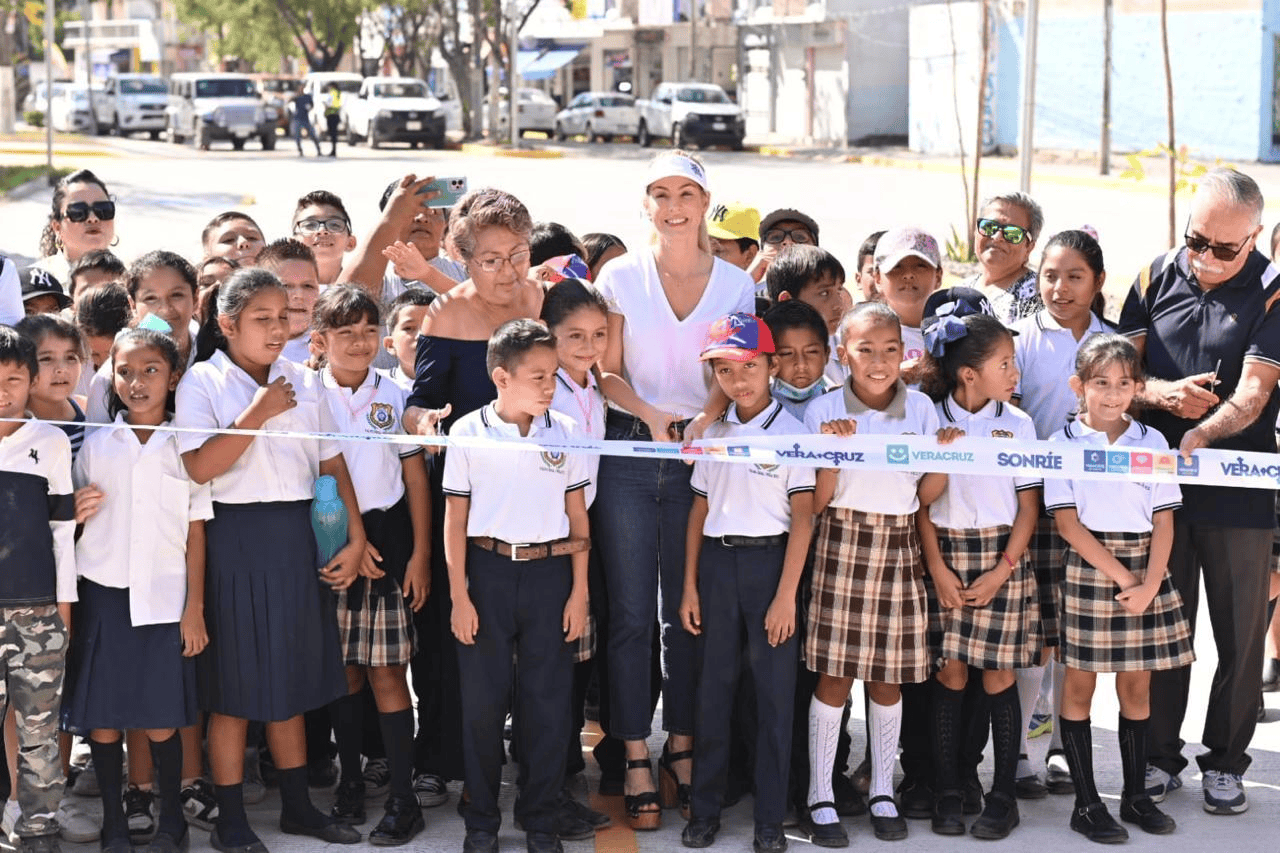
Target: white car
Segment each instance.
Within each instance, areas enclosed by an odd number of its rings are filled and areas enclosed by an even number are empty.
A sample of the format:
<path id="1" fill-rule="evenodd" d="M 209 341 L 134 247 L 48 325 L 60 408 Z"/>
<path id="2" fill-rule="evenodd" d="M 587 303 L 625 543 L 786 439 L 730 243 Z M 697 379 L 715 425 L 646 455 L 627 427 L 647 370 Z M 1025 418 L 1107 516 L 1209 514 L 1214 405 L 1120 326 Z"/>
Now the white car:
<path id="1" fill-rule="evenodd" d="M 276 128 L 279 116 L 275 108 L 264 105 L 252 78 L 245 74 L 208 72 L 185 72 L 172 75 L 169 81 L 169 132 L 171 143 L 180 144 L 191 138 L 201 150 L 208 150 L 213 141 L 229 140 L 235 150 L 242 150 L 248 138 L 257 138 L 265 151 L 275 150 Z"/>
<path id="2" fill-rule="evenodd" d="M 352 145 L 362 138 L 368 141 L 371 148 L 377 148 L 384 142 L 406 142 L 415 148 L 422 144 L 442 149 L 445 141 L 446 118 L 441 102 L 431 94 L 424 82 L 415 78 L 393 77 L 370 77 L 365 79 L 356 95 L 343 97 L 343 120 L 346 126 L 346 140 Z"/>
<path id="3" fill-rule="evenodd" d="M 553 133 L 557 106 L 556 102 L 547 94 L 541 90 L 533 88 L 519 88 L 517 107 L 520 136 L 524 136 L 527 132 L 534 131 L 544 132 L 549 136 Z M 510 120 L 508 102 L 504 96 L 499 105 L 499 134 L 507 134 Z M 488 107 L 484 111 L 486 123 L 488 119 Z"/>
<path id="4" fill-rule="evenodd" d="M 576 96 L 565 109 L 556 114 L 554 121 L 554 137 L 561 142 L 568 136 L 585 135 L 589 143 L 599 140 L 609 142 L 616 135 L 629 135 L 634 133 L 638 123 L 634 96 L 615 92 L 585 92 Z"/>
<path id="5" fill-rule="evenodd" d="M 55 131 L 72 132 L 91 132 L 94 128 L 94 122 L 90 104 L 90 96 L 88 88 L 83 85 L 68 85 L 60 89 L 55 88 L 51 108 L 51 125 Z"/>
<path id="6" fill-rule="evenodd" d="M 303 77 L 303 91 L 312 96 L 313 104 L 311 110 L 312 126 L 321 134 L 325 134 L 327 127 L 324 112 L 328 91 L 332 85 L 336 85 L 342 94 L 343 100 L 354 97 L 360 90 L 365 78 L 360 74 L 349 72 L 312 72 Z M 345 109 L 340 113 L 339 134 L 346 132 Z"/>
<path id="7" fill-rule="evenodd" d="M 167 126 L 167 84 L 160 75 L 140 73 L 113 73 L 104 83 L 102 88 L 93 90 L 91 103 L 96 129 L 99 133 L 110 132 L 123 136 L 146 131 L 154 141 Z"/>

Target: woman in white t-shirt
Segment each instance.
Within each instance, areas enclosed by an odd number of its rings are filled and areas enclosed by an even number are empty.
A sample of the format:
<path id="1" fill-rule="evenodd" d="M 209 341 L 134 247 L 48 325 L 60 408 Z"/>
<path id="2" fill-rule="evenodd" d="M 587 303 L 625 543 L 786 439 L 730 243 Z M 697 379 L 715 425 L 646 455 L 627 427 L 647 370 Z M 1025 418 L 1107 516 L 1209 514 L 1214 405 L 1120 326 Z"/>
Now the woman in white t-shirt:
<path id="1" fill-rule="evenodd" d="M 606 439 L 671 442 L 697 437 L 728 405 L 698 358 L 710 323 L 727 314 L 754 310 L 754 284 L 748 274 L 712 256 L 705 221 L 710 199 L 704 167 L 697 159 L 679 150 L 656 155 L 647 175 L 644 210 L 653 227 L 651 245 L 618 258 L 602 272 L 598 286 L 609 305 L 609 339 L 604 359 L 602 387 L 609 404 Z M 627 773 L 624 788 L 627 815 L 634 828 L 654 829 L 660 822 L 659 800 L 654 791 L 646 742 L 652 718 L 650 689 L 651 631 L 656 616 L 660 621 L 663 657 L 664 727 L 670 735 L 660 760 L 665 806 L 681 805 L 687 819 L 693 736 L 694 638 L 682 629 L 678 611 L 681 598 L 687 518 L 691 506 L 690 469 L 680 457 L 661 460 L 607 457 L 601 459 L 593 528 L 603 562 L 609 598 L 607 648 L 611 709 L 609 734 L 626 742 Z"/>

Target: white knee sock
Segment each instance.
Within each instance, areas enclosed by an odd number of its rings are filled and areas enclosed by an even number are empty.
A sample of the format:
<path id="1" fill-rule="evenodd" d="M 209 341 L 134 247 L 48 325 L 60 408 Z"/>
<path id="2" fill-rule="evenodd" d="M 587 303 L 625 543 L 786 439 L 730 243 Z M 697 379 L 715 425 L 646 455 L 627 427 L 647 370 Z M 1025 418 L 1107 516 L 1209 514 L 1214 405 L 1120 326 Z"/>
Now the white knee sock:
<path id="1" fill-rule="evenodd" d="M 1027 735 L 1031 719 L 1044 678 L 1045 669 L 1043 665 L 1015 669 L 1015 678 L 1019 700 L 1021 704 L 1022 716 L 1019 751 L 1020 756 L 1027 756 L 1029 752 Z M 1020 757 L 1017 772 L 1018 779 L 1035 774 L 1028 760 Z"/>
<path id="2" fill-rule="evenodd" d="M 834 802 L 832 776 L 843 709 L 843 705 L 834 707 L 822 703 L 816 696 L 811 699 L 809 714 L 809 741 L 810 775 L 807 803 L 812 804 L 822 802 Z M 828 824 L 837 822 L 839 818 L 834 808 L 827 807 L 811 812 L 811 819 L 817 824 Z"/>
<path id="3" fill-rule="evenodd" d="M 902 703 L 900 699 L 892 705 L 880 705 L 873 700 L 869 702 L 871 766 L 869 798 L 873 799 L 879 796 L 893 797 L 893 778 L 902 719 Z M 898 814 L 893 802 L 881 802 L 871 806 L 872 814 L 881 817 L 892 817 Z"/>

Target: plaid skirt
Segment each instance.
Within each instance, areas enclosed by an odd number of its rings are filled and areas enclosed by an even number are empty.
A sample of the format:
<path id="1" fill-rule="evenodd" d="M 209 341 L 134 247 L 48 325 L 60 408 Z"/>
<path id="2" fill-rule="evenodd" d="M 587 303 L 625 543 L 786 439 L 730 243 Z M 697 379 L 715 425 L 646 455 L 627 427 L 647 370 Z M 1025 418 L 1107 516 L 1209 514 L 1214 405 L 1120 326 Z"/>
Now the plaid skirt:
<path id="1" fill-rule="evenodd" d="M 1046 515 L 1039 518 L 1028 549 L 1034 568 L 1033 577 L 1038 608 L 1038 620 L 1034 620 L 1029 641 L 1036 654 L 1045 646 L 1058 646 L 1060 642 L 1060 617 L 1062 606 L 1062 589 L 1065 577 L 1066 543 L 1058 533 L 1052 517 Z"/>
<path id="2" fill-rule="evenodd" d="M 913 515 L 886 515 L 832 507 L 821 513 L 816 530 L 810 600 L 804 650 L 807 666 L 816 673 L 893 684 L 922 682 L 928 678 L 930 661 L 927 643 L 928 617 L 921 556 Z"/>
<path id="3" fill-rule="evenodd" d="M 1129 614 L 1115 599 L 1118 589 L 1113 581 L 1089 564 L 1072 548 L 1068 548 L 1061 625 L 1061 660 L 1067 666 L 1087 672 L 1118 672 L 1166 670 L 1188 665 L 1194 661 L 1189 624 L 1184 614 L 1181 596 L 1166 575 L 1157 594 L 1145 612 L 1139 615 Z M 1140 580 L 1145 575 L 1150 546 L 1150 533 L 1095 533 L 1097 540 Z"/>
<path id="4" fill-rule="evenodd" d="M 415 651 L 415 633 L 412 610 L 399 585 L 390 577 L 383 577 L 377 590 L 368 580 L 336 593 L 339 636 L 345 665 L 378 666 L 407 665 Z M 349 606 L 358 599 L 358 607 Z M 355 596 L 348 599 L 353 590 Z"/>
<path id="5" fill-rule="evenodd" d="M 596 626 L 594 615 L 588 612 L 586 623 L 582 634 L 576 642 L 573 660 L 575 664 L 588 661 L 594 656 L 596 642 L 595 638 Z"/>
<path id="6" fill-rule="evenodd" d="M 930 577 L 926 574 L 930 622 L 930 651 L 940 668 L 943 661 L 958 660 L 983 670 L 1008 670 L 1032 665 L 1036 659 L 1029 642 L 1032 626 L 1038 617 L 1034 577 L 1025 557 L 988 605 L 981 607 L 967 606 L 957 609 L 941 609 Z M 977 529 L 937 529 L 941 557 L 966 587 L 1000 563 L 1010 532 L 1008 525 Z"/>

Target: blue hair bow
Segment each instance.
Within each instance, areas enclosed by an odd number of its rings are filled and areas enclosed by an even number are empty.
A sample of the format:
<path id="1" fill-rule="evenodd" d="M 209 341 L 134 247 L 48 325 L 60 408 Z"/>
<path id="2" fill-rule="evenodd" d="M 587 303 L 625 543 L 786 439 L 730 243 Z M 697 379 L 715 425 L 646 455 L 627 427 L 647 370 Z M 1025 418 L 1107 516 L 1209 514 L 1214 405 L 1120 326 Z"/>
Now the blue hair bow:
<path id="1" fill-rule="evenodd" d="M 932 321 L 923 331 L 924 342 L 929 353 L 936 358 L 940 358 L 944 355 L 946 345 L 967 336 L 967 327 L 962 318 L 954 313 L 959 304 L 952 302 L 939 306 Z"/>

